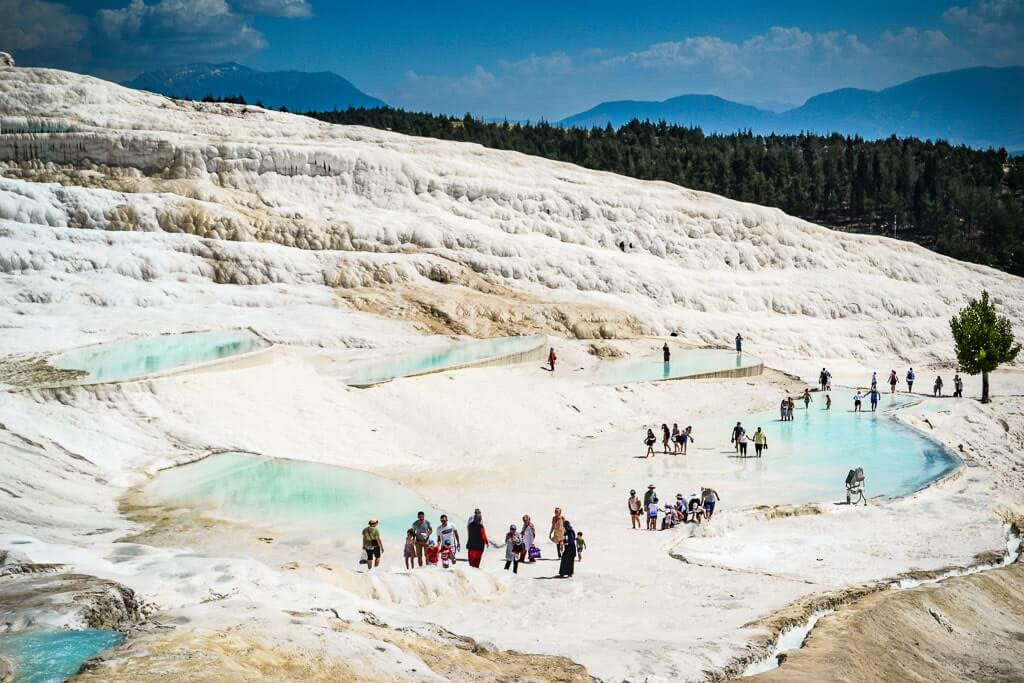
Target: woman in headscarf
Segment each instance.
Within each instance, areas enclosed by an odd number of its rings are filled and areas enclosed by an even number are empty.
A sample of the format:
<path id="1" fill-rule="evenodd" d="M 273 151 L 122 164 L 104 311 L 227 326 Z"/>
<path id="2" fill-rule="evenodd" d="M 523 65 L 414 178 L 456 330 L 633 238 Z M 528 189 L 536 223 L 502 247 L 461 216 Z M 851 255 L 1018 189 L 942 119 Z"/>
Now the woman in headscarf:
<path id="1" fill-rule="evenodd" d="M 558 577 L 561 578 L 570 578 L 573 576 L 577 550 L 576 545 L 576 534 L 570 522 L 563 519 L 564 537 L 564 548 L 562 554 Z"/>
<path id="2" fill-rule="evenodd" d="M 535 545 L 536 535 L 536 529 L 529 515 L 525 515 L 521 518 L 523 523 L 522 530 L 522 537 L 524 549 L 520 557 L 520 561 L 528 560 L 531 564 L 537 560 L 532 558 L 528 559 L 528 553 L 530 548 Z"/>
<path id="3" fill-rule="evenodd" d="M 469 565 L 473 567 L 479 568 L 483 552 L 488 542 L 485 529 L 482 522 L 482 515 L 480 510 L 476 509 L 467 526 L 467 541 L 466 545 Z"/>

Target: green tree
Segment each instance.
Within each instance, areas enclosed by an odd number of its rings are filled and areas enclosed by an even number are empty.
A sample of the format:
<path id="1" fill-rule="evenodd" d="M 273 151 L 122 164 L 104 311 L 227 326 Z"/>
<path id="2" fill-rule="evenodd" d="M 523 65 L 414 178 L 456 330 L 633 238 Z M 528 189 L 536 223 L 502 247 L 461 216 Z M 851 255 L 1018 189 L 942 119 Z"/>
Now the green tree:
<path id="1" fill-rule="evenodd" d="M 1015 342 L 1011 322 L 1007 317 L 998 315 L 994 305 L 990 301 L 987 291 L 983 290 L 981 299 L 973 299 L 959 313 L 950 320 L 950 324 L 959 365 L 963 371 L 971 375 L 982 374 L 982 403 L 989 402 L 989 373 L 993 371 L 1001 364 L 1011 362 L 1015 359 L 1021 349 L 1021 345 Z"/>

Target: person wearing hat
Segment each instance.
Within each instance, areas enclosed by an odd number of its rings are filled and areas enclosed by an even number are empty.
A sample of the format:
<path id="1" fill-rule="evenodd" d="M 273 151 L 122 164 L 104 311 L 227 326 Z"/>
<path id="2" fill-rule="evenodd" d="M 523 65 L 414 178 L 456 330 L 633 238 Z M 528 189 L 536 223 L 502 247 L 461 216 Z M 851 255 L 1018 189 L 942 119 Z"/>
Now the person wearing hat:
<path id="1" fill-rule="evenodd" d="M 636 529 L 640 529 L 640 517 L 643 507 L 639 498 L 637 497 L 635 489 L 630 489 L 630 497 L 628 500 L 628 508 L 632 524 L 632 528 Z"/>
<path id="2" fill-rule="evenodd" d="M 367 567 L 368 571 L 372 570 L 375 566 L 379 566 L 381 556 L 383 552 L 383 546 L 377 519 L 369 519 L 367 527 L 362 530 L 362 539 L 363 549 L 366 553 L 367 557 Z"/>

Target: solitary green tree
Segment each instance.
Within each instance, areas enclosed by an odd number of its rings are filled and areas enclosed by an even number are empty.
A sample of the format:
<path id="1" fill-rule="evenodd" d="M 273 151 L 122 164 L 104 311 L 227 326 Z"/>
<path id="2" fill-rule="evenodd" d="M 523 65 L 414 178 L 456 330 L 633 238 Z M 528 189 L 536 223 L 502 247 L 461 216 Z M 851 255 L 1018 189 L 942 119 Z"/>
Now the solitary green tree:
<path id="1" fill-rule="evenodd" d="M 958 361 L 962 370 L 972 376 L 981 373 L 983 382 L 982 389 L 982 403 L 989 402 L 989 373 L 993 371 L 1001 364 L 1011 362 L 1015 359 L 1021 349 L 1021 345 L 1015 342 L 1011 322 L 1006 316 L 998 316 L 994 306 L 990 301 L 987 291 L 983 290 L 981 298 L 971 300 L 966 307 L 949 321 L 954 341 Z"/>

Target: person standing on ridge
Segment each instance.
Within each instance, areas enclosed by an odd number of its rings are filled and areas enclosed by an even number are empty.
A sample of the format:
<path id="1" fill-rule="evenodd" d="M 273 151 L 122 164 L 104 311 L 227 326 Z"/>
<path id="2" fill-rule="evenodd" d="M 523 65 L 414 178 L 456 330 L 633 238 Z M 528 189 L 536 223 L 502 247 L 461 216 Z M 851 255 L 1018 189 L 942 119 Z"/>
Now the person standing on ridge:
<path id="1" fill-rule="evenodd" d="M 670 363 L 670 358 L 671 354 L 669 346 L 668 346 L 667 341 L 663 346 L 663 362 L 667 364 Z"/>
<path id="2" fill-rule="evenodd" d="M 894 369 L 892 369 L 889 378 L 889 384 L 891 388 L 891 394 L 895 394 L 896 388 L 897 383 L 898 385 L 898 380 L 897 375 Z"/>
<path id="3" fill-rule="evenodd" d="M 738 353 L 742 353 L 742 346 L 743 338 L 741 334 L 737 333 L 735 340 L 736 352 Z"/>
<path id="4" fill-rule="evenodd" d="M 482 515 L 479 509 L 476 509 L 467 526 L 467 547 L 468 561 L 471 567 L 479 568 L 484 550 L 488 542 L 485 529 L 482 520 Z"/>
<path id="5" fill-rule="evenodd" d="M 367 556 L 367 570 L 370 571 L 375 567 L 379 567 L 380 559 L 383 552 L 383 545 L 381 536 L 378 527 L 378 521 L 375 519 L 370 519 L 367 526 L 362 530 L 362 541 L 363 549 Z"/>
<path id="6" fill-rule="evenodd" d="M 550 347 L 548 356 L 547 360 L 549 367 L 549 372 L 554 372 L 557 356 L 553 347 Z"/>
<path id="7" fill-rule="evenodd" d="M 908 387 L 907 392 L 912 394 L 913 385 L 915 378 L 915 374 L 912 366 L 908 371 L 906 375 L 906 382 Z"/>
<path id="8" fill-rule="evenodd" d="M 825 391 L 827 383 L 827 371 L 823 367 L 819 375 L 819 383 L 821 391 Z"/>
<path id="9" fill-rule="evenodd" d="M 418 566 L 422 567 L 424 563 L 424 556 L 433 532 L 433 527 L 429 520 L 425 520 L 425 513 L 421 510 L 417 515 L 417 519 L 412 523 L 412 528 L 415 533 L 415 544 Z"/>
<path id="10" fill-rule="evenodd" d="M 549 534 L 549 540 L 556 545 L 557 555 L 560 559 L 562 557 L 565 544 L 565 537 L 564 520 L 562 516 L 562 511 L 560 507 L 555 507 L 551 524 L 551 528 Z"/>
<path id="11" fill-rule="evenodd" d="M 440 524 L 437 530 L 437 540 L 439 545 L 443 546 L 447 544 L 451 546 L 454 552 L 461 550 L 461 539 L 458 531 L 454 525 L 449 523 L 447 515 L 443 514 L 440 517 Z M 453 565 L 454 563 L 454 555 L 453 557 Z"/>
<path id="12" fill-rule="evenodd" d="M 933 395 L 936 397 L 941 397 L 942 395 L 943 381 L 941 376 L 937 376 L 934 383 L 933 390 Z"/>

